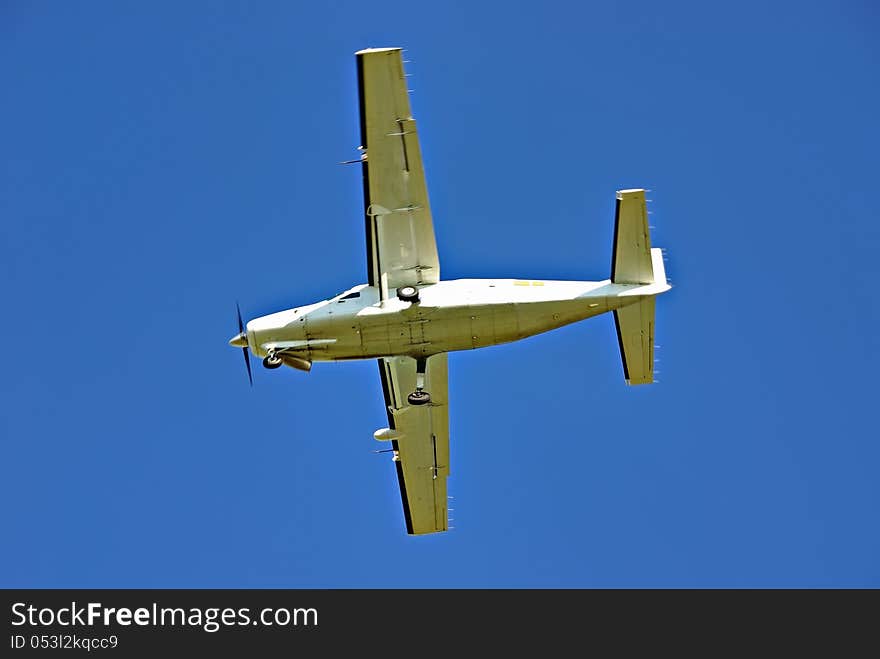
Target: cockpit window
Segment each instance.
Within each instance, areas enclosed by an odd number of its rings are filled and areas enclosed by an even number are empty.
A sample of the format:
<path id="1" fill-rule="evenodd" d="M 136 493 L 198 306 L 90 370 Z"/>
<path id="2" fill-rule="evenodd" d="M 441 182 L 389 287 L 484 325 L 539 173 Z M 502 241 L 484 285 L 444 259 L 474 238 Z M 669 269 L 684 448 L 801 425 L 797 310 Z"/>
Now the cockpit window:
<path id="1" fill-rule="evenodd" d="M 358 291 L 359 292 L 348 293 L 350 294 L 346 295 L 339 299 L 340 302 L 344 300 L 346 300 L 360 297 L 361 293 Z"/>

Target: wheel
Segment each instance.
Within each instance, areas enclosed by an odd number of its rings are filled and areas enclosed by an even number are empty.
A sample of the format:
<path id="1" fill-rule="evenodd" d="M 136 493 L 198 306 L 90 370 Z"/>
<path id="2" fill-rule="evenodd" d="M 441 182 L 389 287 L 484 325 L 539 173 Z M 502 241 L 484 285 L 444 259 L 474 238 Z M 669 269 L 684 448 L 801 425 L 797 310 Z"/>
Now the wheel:
<path id="1" fill-rule="evenodd" d="M 431 399 L 430 394 L 427 392 L 419 390 L 409 394 L 407 398 L 408 402 L 412 405 L 422 405 L 430 403 Z"/>
<path id="2" fill-rule="evenodd" d="M 419 292 L 417 288 L 413 286 L 404 286 L 397 289 L 397 295 L 400 300 L 407 302 L 418 302 L 419 298 Z"/>
<path id="3" fill-rule="evenodd" d="M 280 367 L 283 363 L 281 359 L 277 357 L 272 357 L 268 356 L 262 360 L 263 366 L 267 369 L 276 369 Z"/>

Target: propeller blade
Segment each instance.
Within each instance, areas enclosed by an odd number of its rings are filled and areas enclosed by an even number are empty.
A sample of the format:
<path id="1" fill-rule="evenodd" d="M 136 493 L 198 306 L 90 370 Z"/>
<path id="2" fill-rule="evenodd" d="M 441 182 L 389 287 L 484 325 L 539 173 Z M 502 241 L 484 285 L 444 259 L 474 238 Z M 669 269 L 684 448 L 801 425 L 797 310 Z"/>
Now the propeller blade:
<path id="1" fill-rule="evenodd" d="M 243 348 L 244 358 L 248 374 L 249 380 L 251 387 L 253 387 L 253 380 L 248 348 Z"/>
<path id="2" fill-rule="evenodd" d="M 248 347 L 246 345 L 242 348 L 250 385 L 253 388 L 253 379 Z M 238 302 L 236 302 L 237 317 L 239 332 L 240 336 L 245 334 L 245 330 Z"/>

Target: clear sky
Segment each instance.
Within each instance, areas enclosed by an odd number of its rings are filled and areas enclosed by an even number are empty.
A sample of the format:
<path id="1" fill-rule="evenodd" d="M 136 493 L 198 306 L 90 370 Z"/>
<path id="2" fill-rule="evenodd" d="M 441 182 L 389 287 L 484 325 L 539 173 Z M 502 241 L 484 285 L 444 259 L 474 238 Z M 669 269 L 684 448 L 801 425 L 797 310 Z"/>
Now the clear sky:
<path id="1" fill-rule="evenodd" d="M 878 310 L 878 10 L 872 2 L 713 3 L 373 2 L 4 2 L 0 8 L 0 374 L 0 585 L 31 587 L 383 587 L 880 586 L 880 433 L 877 428 Z M 376 363 L 318 364 L 311 373 L 257 368 L 250 390 L 240 354 L 228 347 L 237 299 L 248 318 L 328 297 L 366 279 L 360 170 L 336 162 L 356 157 L 358 135 L 355 51 L 368 46 L 405 46 L 444 278 L 606 279 L 609 271 L 615 189 L 650 187 L 654 245 L 667 248 L 673 289 L 657 303 L 658 385 L 626 388 L 610 315 L 517 343 L 449 356 L 453 532 L 429 537 L 406 537 L 394 466 L 371 435 L 386 423 Z"/>

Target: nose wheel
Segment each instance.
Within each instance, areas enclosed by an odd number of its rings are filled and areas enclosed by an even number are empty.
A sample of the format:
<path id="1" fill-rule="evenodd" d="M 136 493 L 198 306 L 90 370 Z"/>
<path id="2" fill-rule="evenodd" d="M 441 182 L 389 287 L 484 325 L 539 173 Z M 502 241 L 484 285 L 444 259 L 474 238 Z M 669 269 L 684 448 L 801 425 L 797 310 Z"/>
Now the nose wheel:
<path id="1" fill-rule="evenodd" d="M 407 396 L 407 400 L 410 405 L 418 406 L 427 404 L 431 402 L 431 397 L 429 393 L 424 390 L 424 385 L 426 366 L 426 358 L 418 358 L 416 361 L 417 365 L 416 378 L 416 390 Z"/>
<path id="2" fill-rule="evenodd" d="M 263 360 L 263 365 L 266 369 L 270 369 L 270 370 L 279 368 L 283 363 L 280 357 L 277 356 L 274 350 L 270 350 L 267 356 Z"/>

